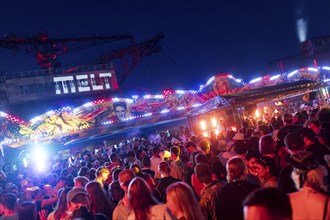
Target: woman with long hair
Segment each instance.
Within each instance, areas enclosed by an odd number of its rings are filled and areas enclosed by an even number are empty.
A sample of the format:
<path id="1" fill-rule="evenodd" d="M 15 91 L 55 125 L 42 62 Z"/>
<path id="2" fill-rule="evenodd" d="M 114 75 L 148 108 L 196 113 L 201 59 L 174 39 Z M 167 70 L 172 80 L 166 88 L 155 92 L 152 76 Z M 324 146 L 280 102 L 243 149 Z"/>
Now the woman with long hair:
<path id="1" fill-rule="evenodd" d="M 263 156 L 259 158 L 258 158 L 255 165 L 256 173 L 262 187 L 278 187 L 277 172 L 277 170 L 275 162 L 273 159 L 267 156 Z"/>
<path id="2" fill-rule="evenodd" d="M 109 201 L 104 192 L 100 183 L 95 181 L 90 181 L 86 186 L 85 188 L 89 195 L 90 201 L 90 209 L 93 214 L 94 215 L 98 213 L 101 213 L 105 215 L 110 219 L 112 219 L 112 214 L 114 209 L 114 205 Z"/>
<path id="3" fill-rule="evenodd" d="M 196 219 L 201 220 L 205 218 L 202 214 L 201 209 L 192 190 L 190 186 L 183 182 L 178 182 L 171 184 L 167 189 L 167 196 L 166 194 L 167 200 L 167 206 L 171 211 L 172 215 L 178 220 L 194 220 Z"/>
<path id="4" fill-rule="evenodd" d="M 26 201 L 20 204 L 18 210 L 19 220 L 33 220 L 37 219 L 38 214 L 37 211 L 35 203 Z"/>
<path id="5" fill-rule="evenodd" d="M 61 188 L 59 192 L 59 198 L 57 202 L 56 206 L 53 212 L 48 215 L 47 220 L 60 220 L 65 219 L 67 208 L 67 195 L 69 190 L 70 192 L 71 188 Z"/>
<path id="6" fill-rule="evenodd" d="M 132 210 L 128 217 L 129 220 L 133 219 L 140 220 L 165 219 L 172 219 L 166 207 L 167 206 L 163 204 L 159 204 L 153 196 L 152 192 L 146 181 L 139 177 L 135 177 L 131 182 L 128 189 L 128 197 L 130 205 Z"/>

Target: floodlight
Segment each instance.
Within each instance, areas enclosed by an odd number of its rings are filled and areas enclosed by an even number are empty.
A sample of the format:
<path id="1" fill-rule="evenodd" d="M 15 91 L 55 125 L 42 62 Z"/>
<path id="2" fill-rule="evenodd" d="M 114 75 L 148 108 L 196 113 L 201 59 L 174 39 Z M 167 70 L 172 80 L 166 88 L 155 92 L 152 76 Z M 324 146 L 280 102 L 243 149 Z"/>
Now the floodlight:
<path id="1" fill-rule="evenodd" d="M 255 113 L 256 118 L 260 118 L 260 113 L 258 109 L 257 109 Z"/>
<path id="2" fill-rule="evenodd" d="M 34 158 L 33 159 L 35 163 L 37 171 L 40 172 L 42 172 L 46 170 L 47 160 L 48 156 L 46 151 L 42 147 L 37 144 L 34 148 L 32 154 Z"/>
<path id="3" fill-rule="evenodd" d="M 212 118 L 211 121 L 213 127 L 217 127 L 217 120 L 214 118 Z"/>
<path id="4" fill-rule="evenodd" d="M 262 80 L 262 77 L 260 77 L 255 79 L 254 79 L 249 82 L 251 84 L 255 83 Z"/>
<path id="5" fill-rule="evenodd" d="M 297 70 L 290 72 L 287 76 L 289 79 L 291 77 L 297 73 L 298 73 L 298 70 Z"/>
<path id="6" fill-rule="evenodd" d="M 202 130 L 206 130 L 206 122 L 204 120 L 200 122 L 200 125 Z"/>
<path id="7" fill-rule="evenodd" d="M 274 80 L 279 78 L 281 75 L 280 74 L 270 77 L 270 80 Z"/>
<path id="8" fill-rule="evenodd" d="M 314 72 L 318 72 L 318 69 L 317 68 L 313 68 L 309 67 L 308 70 Z"/>

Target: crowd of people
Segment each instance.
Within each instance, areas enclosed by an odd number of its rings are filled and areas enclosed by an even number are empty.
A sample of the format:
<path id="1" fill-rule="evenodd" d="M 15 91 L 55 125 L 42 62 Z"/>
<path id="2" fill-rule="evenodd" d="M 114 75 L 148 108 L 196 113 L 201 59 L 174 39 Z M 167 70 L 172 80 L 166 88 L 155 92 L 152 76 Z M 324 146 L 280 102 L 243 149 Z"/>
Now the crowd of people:
<path id="1" fill-rule="evenodd" d="M 58 159 L 50 162 L 50 168 L 48 173 L 36 175 L 30 168 L 22 166 L 9 173 L 0 172 L 1 193 L 0 200 L 0 220 L 24 220 L 109 219 L 119 220 L 126 219 L 166 219 L 189 220 L 218 219 L 229 220 L 244 219 L 248 220 L 261 219 L 279 220 L 302 219 L 330 219 L 329 187 L 330 139 L 330 108 L 323 108 L 295 113 L 287 113 L 280 117 L 270 117 L 269 120 L 258 121 L 257 126 L 253 127 L 247 122 L 243 122 L 241 127 L 237 132 L 225 129 L 218 134 L 212 130 L 208 136 L 193 134 L 188 128 L 180 127 L 176 132 L 161 132 L 158 139 L 154 135 L 149 138 L 135 138 L 113 145 L 106 145 L 91 151 L 77 152 L 64 160 Z"/>

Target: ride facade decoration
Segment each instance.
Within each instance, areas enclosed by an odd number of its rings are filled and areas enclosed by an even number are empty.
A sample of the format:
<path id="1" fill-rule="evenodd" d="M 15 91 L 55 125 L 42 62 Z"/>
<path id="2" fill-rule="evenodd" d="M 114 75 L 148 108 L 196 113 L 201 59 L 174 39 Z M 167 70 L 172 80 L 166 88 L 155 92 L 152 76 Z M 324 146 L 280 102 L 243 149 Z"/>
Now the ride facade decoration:
<path id="1" fill-rule="evenodd" d="M 181 117 L 185 117 L 187 112 L 217 96 L 270 86 L 292 82 L 306 79 L 315 81 L 328 82 L 330 78 L 330 67 L 320 67 L 318 68 L 304 68 L 287 73 L 272 76 L 268 75 L 252 80 L 248 84 L 242 81 L 229 74 L 218 74 L 209 79 L 204 85 L 200 86 L 199 91 L 191 90 L 169 90 L 157 95 L 146 95 L 143 97 L 134 96 L 131 98 L 112 98 L 99 100 L 76 107 L 65 107 L 61 109 L 51 111 L 41 115 L 27 122 L 21 120 L 4 112 L 0 112 L 1 129 L 0 134 L 3 138 L 1 144 L 13 147 L 19 147 L 27 144 L 37 138 L 39 142 L 52 143 L 66 142 L 74 139 L 86 137 L 92 135 L 110 133 L 114 131 Z"/>

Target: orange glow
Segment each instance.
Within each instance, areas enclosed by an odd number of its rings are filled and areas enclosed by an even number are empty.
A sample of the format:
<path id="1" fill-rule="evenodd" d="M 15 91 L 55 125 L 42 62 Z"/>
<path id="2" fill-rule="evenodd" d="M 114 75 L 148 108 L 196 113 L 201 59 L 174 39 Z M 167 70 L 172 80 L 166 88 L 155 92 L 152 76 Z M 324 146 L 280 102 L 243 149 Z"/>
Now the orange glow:
<path id="1" fill-rule="evenodd" d="M 200 122 L 200 125 L 202 130 L 206 130 L 206 122 L 204 120 Z"/>
<path id="2" fill-rule="evenodd" d="M 260 113 L 258 109 L 257 109 L 255 113 L 256 118 L 260 118 Z"/>
<path id="3" fill-rule="evenodd" d="M 214 118 L 212 118 L 211 121 L 212 125 L 214 128 L 217 127 L 217 120 Z"/>

